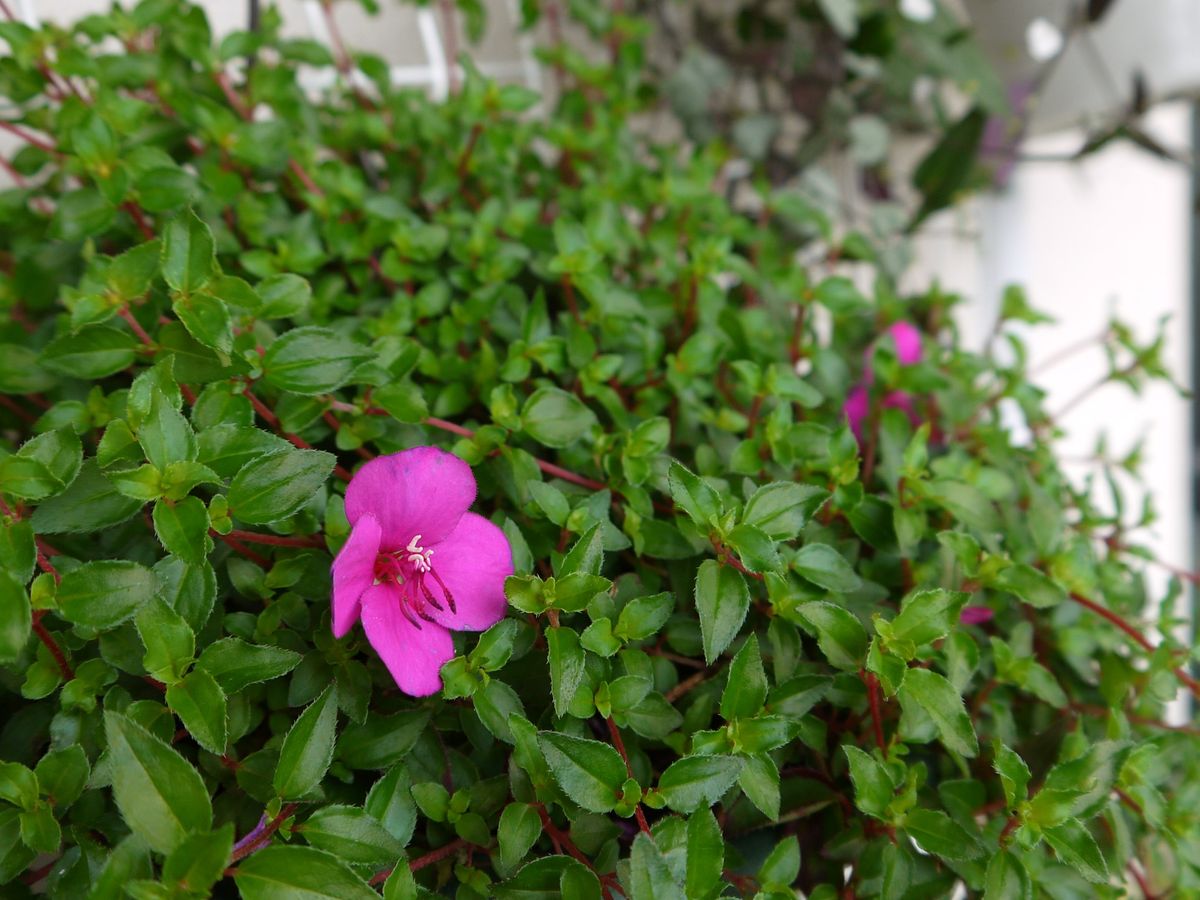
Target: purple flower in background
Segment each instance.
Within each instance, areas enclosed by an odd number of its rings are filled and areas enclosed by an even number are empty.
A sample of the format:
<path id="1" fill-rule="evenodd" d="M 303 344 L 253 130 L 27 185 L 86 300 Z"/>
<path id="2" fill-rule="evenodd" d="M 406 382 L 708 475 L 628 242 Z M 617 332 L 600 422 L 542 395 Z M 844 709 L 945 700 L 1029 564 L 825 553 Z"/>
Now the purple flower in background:
<path id="1" fill-rule="evenodd" d="M 878 341 L 866 351 L 866 368 L 864 381 L 852 389 L 846 399 L 843 410 L 853 432 L 861 442 L 863 425 L 870 413 L 870 387 L 874 382 L 873 360 Z M 892 339 L 897 359 L 901 365 L 911 365 L 920 361 L 922 354 L 920 331 L 910 323 L 902 321 L 890 325 L 881 339 Z M 904 410 L 915 424 L 918 420 L 911 395 L 903 391 L 891 391 L 880 400 L 881 409 L 895 408 Z"/>
<path id="2" fill-rule="evenodd" d="M 984 606 L 967 606 L 962 609 L 960 616 L 960 622 L 964 625 L 978 625 L 992 620 L 994 616 L 994 612 L 991 608 Z"/>
<path id="3" fill-rule="evenodd" d="M 1017 163 L 1020 147 L 1025 135 L 1029 119 L 1031 104 L 1038 86 L 1035 80 L 1020 80 L 1009 85 L 1007 94 L 1011 115 L 993 115 L 988 118 L 980 145 L 980 155 L 994 162 L 993 180 L 996 187 L 1003 188 L 1009 183 Z"/>
<path id="4" fill-rule="evenodd" d="M 427 696 L 443 688 L 439 668 L 454 655 L 450 630 L 482 631 L 502 619 L 507 608 L 503 582 L 513 571 L 511 548 L 502 530 L 483 517 L 467 510 L 476 497 L 476 482 L 468 463 L 436 447 L 418 447 L 374 459 L 357 471 L 346 489 L 345 508 L 352 533 L 333 563 L 333 634 L 340 639 L 361 619 L 367 638 L 387 666 L 400 689 L 411 696 Z"/>

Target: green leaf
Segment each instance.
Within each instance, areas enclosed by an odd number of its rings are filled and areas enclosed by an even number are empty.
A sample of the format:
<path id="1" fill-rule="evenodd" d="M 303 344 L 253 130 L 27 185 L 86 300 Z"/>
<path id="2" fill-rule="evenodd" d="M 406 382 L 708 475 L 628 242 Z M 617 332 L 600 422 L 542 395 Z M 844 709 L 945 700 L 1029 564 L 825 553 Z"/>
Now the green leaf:
<path id="1" fill-rule="evenodd" d="M 726 534 L 726 542 L 730 548 L 734 550 L 748 569 L 754 572 L 766 572 L 780 569 L 782 564 L 774 541 L 763 532 L 754 526 L 743 524 L 734 527 Z"/>
<path id="2" fill-rule="evenodd" d="M 494 736 L 507 743 L 513 743 L 514 739 L 509 722 L 510 715 L 519 714 L 524 717 L 524 708 L 518 695 L 508 684 L 494 677 L 483 688 L 472 695 L 476 711 L 484 725 Z"/>
<path id="3" fill-rule="evenodd" d="M 139 608 L 135 620 L 139 636 L 146 650 L 142 663 L 149 674 L 157 680 L 170 684 L 178 682 L 192 660 L 195 647 L 194 633 L 182 616 L 158 597 L 154 597 Z"/>
<path id="4" fill-rule="evenodd" d="M 870 754 L 850 745 L 842 745 L 849 763 L 851 780 L 855 789 L 855 803 L 864 812 L 877 818 L 886 818 L 887 810 L 893 799 L 895 787 L 884 765 L 877 760 Z"/>
<path id="5" fill-rule="evenodd" d="M 624 606 L 618 616 L 617 623 L 612 633 L 621 639 L 627 641 L 646 639 L 658 633 L 669 618 L 674 608 L 674 597 L 669 593 L 658 594 L 634 598 Z"/>
<path id="6" fill-rule="evenodd" d="M 1032 776 L 1027 764 L 1018 754 L 998 740 L 994 742 L 994 755 L 993 766 L 1001 780 L 1007 807 L 1012 810 L 1028 799 L 1028 786 Z"/>
<path id="7" fill-rule="evenodd" d="M 675 878 L 663 855 L 650 835 L 640 833 L 635 837 L 631 850 L 629 864 L 631 895 L 631 900 L 673 900 L 683 896 L 682 887 Z"/>
<path id="8" fill-rule="evenodd" d="M 265 319 L 292 318 L 302 313 L 308 308 L 312 294 L 312 289 L 306 280 L 295 274 L 286 273 L 269 276 L 257 284 L 256 291 L 261 299 L 261 305 L 258 311 L 260 317 Z"/>
<path id="9" fill-rule="evenodd" d="M 210 229 L 193 211 L 188 210 L 165 225 L 162 247 L 162 274 L 164 279 L 173 290 L 185 295 L 193 293 L 205 285 L 213 275 L 216 268 L 214 241 Z"/>
<path id="10" fill-rule="evenodd" d="M 378 820 L 390 834 L 403 844 L 407 844 L 413 833 L 417 818 L 416 806 L 411 793 L 411 778 L 404 764 L 397 764 L 376 782 L 368 793 L 365 805 L 367 812 Z"/>
<path id="11" fill-rule="evenodd" d="M 595 525 L 583 534 L 563 558 L 556 571 L 558 577 L 579 573 L 598 575 L 603 563 L 603 531 L 600 525 Z"/>
<path id="12" fill-rule="evenodd" d="M 60 429 L 38 435 L 25 443 L 16 453 L 0 459 L 0 484 L 3 484 L 5 493 L 32 500 L 37 500 L 62 491 L 73 481 L 79 472 L 82 460 L 82 448 L 79 438 L 69 429 Z"/>
<path id="13" fill-rule="evenodd" d="M 720 709 L 722 718 L 728 721 L 735 719 L 757 715 L 761 710 L 767 694 L 768 686 L 756 635 L 751 634 L 736 654 L 730 665 L 725 688 L 721 698 Z"/>
<path id="14" fill-rule="evenodd" d="M 744 764 L 738 775 L 738 785 L 749 800 L 771 821 L 778 819 L 780 813 L 781 793 L 781 782 L 779 770 L 773 759 L 766 752 L 743 755 Z"/>
<path id="15" fill-rule="evenodd" d="M 91 768 L 86 753 L 77 743 L 45 754 L 34 769 L 40 790 L 48 798 L 52 805 L 63 807 L 69 806 L 77 800 L 86 786 L 91 773 Z"/>
<path id="16" fill-rule="evenodd" d="M 1089 881 L 1099 884 L 1107 883 L 1109 879 L 1108 866 L 1095 840 L 1084 824 L 1078 820 L 1071 818 L 1056 826 L 1043 829 L 1042 835 L 1054 851 L 1058 858 L 1073 868 Z"/>
<path id="17" fill-rule="evenodd" d="M 836 593 L 845 593 L 857 590 L 861 585 L 861 580 L 850 565 L 838 552 L 828 545 L 813 542 L 804 546 L 793 558 L 792 566 L 801 576 L 819 586 Z"/>
<path id="18" fill-rule="evenodd" d="M 390 715 L 371 712 L 362 724 L 352 723 L 344 729 L 337 742 L 337 755 L 341 762 L 353 769 L 385 769 L 400 761 L 413 747 L 429 723 L 429 711 L 419 710 L 406 710 Z"/>
<path id="19" fill-rule="evenodd" d="M 122 522 L 136 514 L 143 505 L 142 501 L 123 496 L 100 472 L 93 459 L 83 463 L 80 473 L 65 491 L 41 503 L 30 518 L 31 525 L 38 534 L 75 533 L 93 532 Z"/>
<path id="20" fill-rule="evenodd" d="M 210 644 L 201 654 L 196 665 L 197 669 L 207 671 L 226 694 L 233 694 L 252 684 L 270 680 L 288 673 L 299 664 L 301 656 L 293 651 L 269 645 L 253 645 L 234 637 L 227 637 Z"/>
<path id="21" fill-rule="evenodd" d="M 84 380 L 95 380 L 106 377 L 130 366 L 135 361 L 140 344 L 136 337 L 129 333 L 110 326 L 98 325 L 56 338 L 43 348 L 39 358 L 40 364 L 49 371 Z"/>
<path id="22" fill-rule="evenodd" d="M 31 634 L 32 624 L 32 613 L 29 597 L 23 585 L 19 582 L 4 568 L 0 568 L 0 664 L 8 664 L 14 662 L 19 657 Z"/>
<path id="23" fill-rule="evenodd" d="M 585 667 L 585 655 L 579 643 L 579 637 L 575 631 L 566 627 L 548 628 L 545 634 L 547 643 L 552 697 L 556 715 L 564 715 L 584 675 Z"/>
<path id="24" fill-rule="evenodd" d="M 1007 851 L 995 854 L 989 861 L 985 876 L 984 893 L 984 900 L 1033 900 L 1033 889 L 1031 880 L 1025 867 L 1018 857 Z"/>
<path id="25" fill-rule="evenodd" d="M 266 847 L 240 862 L 234 871 L 234 879 L 243 900 L 378 900 L 379 895 L 344 863 L 328 853 L 308 847 L 276 844 Z"/>
<path id="26" fill-rule="evenodd" d="M 716 527 L 723 510 L 720 498 L 716 491 L 702 479 L 678 463 L 672 462 L 669 472 L 669 485 L 674 502 L 680 508 L 698 525 L 703 529 Z"/>
<path id="27" fill-rule="evenodd" d="M 377 820 L 358 807 L 342 805 L 329 805 L 318 810 L 303 823 L 302 835 L 310 845 L 328 852 L 345 862 L 378 867 L 393 861 L 403 852 L 404 848 Z"/>
<path id="28" fill-rule="evenodd" d="M 711 665 L 728 646 L 739 631 L 751 604 L 749 590 L 743 575 L 732 568 L 710 559 L 703 562 L 697 571 L 695 586 L 695 602 L 700 621 L 703 649 L 706 662 Z"/>
<path id="29" fill-rule="evenodd" d="M 1050 608 L 1066 601 L 1067 595 L 1065 590 L 1043 573 L 1026 564 L 1014 564 L 1000 572 L 992 581 L 990 586 L 1012 593 L 1022 601 L 1036 608 Z"/>
<path id="30" fill-rule="evenodd" d="M 337 717 L 337 694 L 335 685 L 330 685 L 300 716 L 284 738 L 273 780 L 274 790 L 283 799 L 301 798 L 314 790 L 320 783 L 332 761 Z"/>
<path id="31" fill-rule="evenodd" d="M 154 850 L 161 853 L 170 853 L 191 833 L 206 831 L 211 827 L 212 811 L 208 793 L 198 772 L 172 748 L 125 715 L 106 710 L 104 717 L 114 798 L 126 824 Z"/>
<path id="32" fill-rule="evenodd" d="M 36 562 L 36 550 L 33 530 L 27 520 L 18 520 L 0 517 L 0 569 L 22 585 L 26 584 L 32 575 Z"/>
<path id="33" fill-rule="evenodd" d="M 974 757 L 978 752 L 978 743 L 971 720 L 960 695 L 944 677 L 928 669 L 910 667 L 898 694 L 902 707 L 917 706 L 926 713 L 936 726 L 939 736 L 948 749 L 965 757 Z"/>
<path id="34" fill-rule="evenodd" d="M 87 563 L 63 575 L 57 591 L 57 600 L 60 614 L 72 623 L 102 630 L 113 628 L 132 617 L 137 610 L 153 598 L 157 590 L 157 580 L 151 570 L 135 562 L 120 560 L 100 560 Z"/>
<path id="35" fill-rule="evenodd" d="M 233 346 L 232 319 L 228 308 L 222 300 L 207 293 L 176 294 L 172 299 L 172 307 L 176 316 L 188 332 L 197 342 L 216 351 L 223 362 L 228 362 L 228 356 Z"/>
<path id="36" fill-rule="evenodd" d="M 231 515 L 247 523 L 263 524 L 287 518 L 304 506 L 323 485 L 333 469 L 336 460 L 330 453 L 312 450 L 289 449 L 264 456 L 245 465 L 232 480 L 228 495 Z"/>
<path id="37" fill-rule="evenodd" d="M 721 830 L 711 810 L 704 807 L 688 818 L 686 833 L 686 897 L 704 897 L 710 895 L 722 881 L 725 845 Z"/>
<path id="38" fill-rule="evenodd" d="M 49 807 L 43 805 L 19 813 L 19 825 L 22 842 L 29 848 L 42 853 L 54 853 L 59 849 L 62 839 L 61 828 L 52 811 Z"/>
<path id="39" fill-rule="evenodd" d="M 793 482 L 774 482 L 758 488 L 747 502 L 741 518 L 743 523 L 755 526 L 775 540 L 789 540 L 795 538 L 810 518 L 828 496 L 827 492 L 817 487 Z"/>
<path id="40" fill-rule="evenodd" d="M 964 860 L 977 858 L 984 852 L 978 841 L 945 813 L 941 811 L 917 808 L 910 811 L 905 818 L 904 830 L 926 851 L 949 860 Z"/>
<path id="41" fill-rule="evenodd" d="M 812 601 L 795 608 L 796 615 L 816 634 L 819 648 L 831 665 L 844 670 L 856 670 L 862 667 L 868 648 L 868 637 L 860 621 L 846 609 L 828 601 Z"/>
<path id="42" fill-rule="evenodd" d="M 161 499 L 154 505 L 153 522 L 156 534 L 165 549 L 187 563 L 198 565 L 206 561 L 207 555 L 212 549 L 212 539 L 208 536 L 209 518 L 207 507 L 198 497 L 190 496 L 176 503 Z"/>
<path id="43" fill-rule="evenodd" d="M 951 204 L 965 185 L 976 162 L 978 149 L 988 117 L 984 110 L 978 106 L 973 108 L 945 132 L 941 140 L 922 160 L 914 172 L 913 185 L 923 196 L 922 205 L 909 226 L 910 232 L 929 216 Z"/>
<path id="44" fill-rule="evenodd" d="M 166 884 L 185 885 L 188 891 L 205 894 L 222 875 L 230 860 L 234 837 L 233 823 L 227 823 L 216 831 L 188 836 L 167 858 L 163 863 L 162 880 Z"/>
<path id="45" fill-rule="evenodd" d="M 970 595 L 963 592 L 954 592 L 941 589 L 920 590 L 907 596 L 901 603 L 900 613 L 891 623 L 891 635 L 896 639 L 909 641 L 918 646 L 932 642 L 945 636 L 958 625 L 960 614 Z"/>
<path id="46" fill-rule="evenodd" d="M 198 744 L 217 756 L 225 753 L 228 737 L 226 696 L 212 676 L 201 668 L 188 673 L 180 682 L 168 686 L 166 693 L 167 705 L 179 718 L 183 725 Z"/>
<path id="47" fill-rule="evenodd" d="M 303 395 L 313 395 L 331 392 L 349 381 L 357 365 L 371 355 L 368 348 L 328 328 L 308 326 L 290 330 L 269 346 L 262 360 L 264 379 L 270 384 L 280 389 Z"/>
<path id="48" fill-rule="evenodd" d="M 26 810 L 34 808 L 37 803 L 39 792 L 39 782 L 34 772 L 24 765 L 16 762 L 0 762 L 0 799 Z"/>
<path id="49" fill-rule="evenodd" d="M 743 764 L 740 758 L 727 756 L 691 756 L 678 759 L 665 770 L 659 780 L 659 789 L 668 806 L 679 812 L 691 814 L 702 806 L 714 806 L 736 780 Z"/>
<path id="50" fill-rule="evenodd" d="M 538 744 L 557 783 L 572 800 L 587 811 L 606 814 L 615 807 L 619 799 L 619 791 L 627 776 L 625 765 L 617 751 L 607 744 L 552 732 L 538 732 Z"/>
<path id="51" fill-rule="evenodd" d="M 536 390 L 524 404 L 521 415 L 522 426 L 525 432 L 536 441 L 546 446 L 559 448 L 566 447 L 583 437 L 597 422 L 595 414 L 576 396 L 560 389 L 547 387 Z"/>
<path id="52" fill-rule="evenodd" d="M 505 870 L 512 871 L 522 861 L 542 833 L 542 823 L 536 808 L 529 803 L 513 802 L 506 806 L 500 817 L 497 832 L 501 862 Z"/>

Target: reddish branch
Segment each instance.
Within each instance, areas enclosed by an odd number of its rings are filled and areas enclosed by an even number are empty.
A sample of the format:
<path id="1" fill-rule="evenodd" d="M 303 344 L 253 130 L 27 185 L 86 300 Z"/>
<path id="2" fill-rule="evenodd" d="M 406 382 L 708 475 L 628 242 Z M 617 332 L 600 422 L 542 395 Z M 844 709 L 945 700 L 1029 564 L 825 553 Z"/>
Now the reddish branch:
<path id="1" fill-rule="evenodd" d="M 58 151 L 56 147 L 46 139 L 34 135 L 15 124 L 4 120 L 0 120 L 0 128 L 13 134 L 32 146 L 36 147 L 50 154 L 58 155 Z"/>
<path id="2" fill-rule="evenodd" d="M 68 662 L 64 653 L 53 636 L 41 622 L 46 612 L 45 610 L 37 610 L 33 613 L 32 628 L 34 632 L 53 657 L 64 681 L 70 681 L 75 677 L 73 670 Z"/>
<path id="3" fill-rule="evenodd" d="M 301 449 L 312 449 L 312 445 L 299 436 L 283 430 L 278 416 L 255 395 L 249 385 L 246 386 L 245 395 L 257 413 L 271 428 L 295 446 Z M 333 472 L 341 479 L 348 482 L 352 476 L 350 472 L 340 465 L 335 465 Z"/>
<path id="4" fill-rule="evenodd" d="M 231 857 L 231 862 L 236 862 L 250 855 L 263 846 L 279 828 L 285 820 L 293 814 L 300 805 L 296 803 L 290 803 L 284 805 L 276 816 L 264 825 L 260 824 L 235 845 Z"/>
<path id="5" fill-rule="evenodd" d="M 154 340 L 136 319 L 128 308 L 121 308 L 118 312 L 118 316 L 126 322 L 134 333 L 145 346 L 151 347 L 155 346 Z M 153 232 L 148 236 L 153 238 Z"/>
<path id="6" fill-rule="evenodd" d="M 210 534 L 226 543 L 229 547 L 256 564 L 261 568 L 266 569 L 271 568 L 271 561 L 265 557 L 255 552 L 235 538 L 225 534 L 222 534 L 214 530 L 210 530 Z"/>
<path id="7" fill-rule="evenodd" d="M 409 869 L 414 872 L 447 858 L 468 845 L 466 840 L 459 838 L 451 842 L 409 862 Z M 384 883 L 394 870 L 394 866 L 378 873 L 370 879 L 370 885 L 376 885 Z"/>
<path id="8" fill-rule="evenodd" d="M 625 764 L 629 778 L 635 778 L 629 757 L 619 730 L 611 716 L 605 718 L 614 745 Z M 650 830 L 639 802 L 634 809 L 639 827 L 643 833 L 649 834 Z"/>
<path id="9" fill-rule="evenodd" d="M 859 675 L 867 689 L 870 709 L 875 738 L 879 748 L 886 756 L 886 743 L 882 723 L 882 699 L 879 680 L 875 673 L 860 670 Z"/>
<path id="10" fill-rule="evenodd" d="M 1118 614 L 1073 591 L 1070 596 L 1073 601 L 1097 614 L 1111 623 L 1122 631 L 1147 652 L 1153 654 L 1158 648 L 1137 629 Z M 1196 697 L 1200 698 L 1200 683 L 1181 667 L 1171 669 L 1175 677 L 1191 691 Z"/>
<path id="11" fill-rule="evenodd" d="M 237 530 L 233 530 L 224 536 L 247 543 L 254 543 L 274 546 L 295 547 L 325 547 L 325 540 L 319 535 L 285 536 Z"/>

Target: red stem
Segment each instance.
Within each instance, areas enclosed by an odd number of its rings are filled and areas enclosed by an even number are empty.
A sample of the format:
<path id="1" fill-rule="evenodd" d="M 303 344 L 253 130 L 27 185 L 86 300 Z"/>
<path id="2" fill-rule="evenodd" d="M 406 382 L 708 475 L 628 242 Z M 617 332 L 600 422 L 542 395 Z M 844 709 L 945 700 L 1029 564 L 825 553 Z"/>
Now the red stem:
<path id="1" fill-rule="evenodd" d="M 466 840 L 459 838 L 451 842 L 409 862 L 410 871 L 415 872 L 450 856 L 469 844 Z M 370 879 L 370 885 L 376 885 L 384 883 L 394 870 L 394 866 L 378 873 Z"/>
<path id="2" fill-rule="evenodd" d="M 58 151 L 56 147 L 47 140 L 41 138 L 26 131 L 22 128 L 8 121 L 0 120 L 0 128 L 9 132 L 20 138 L 31 145 L 53 155 L 58 155 Z"/>
<path id="3" fill-rule="evenodd" d="M 1104 618 L 1121 630 L 1141 647 L 1149 653 L 1154 653 L 1157 648 L 1140 632 L 1132 625 L 1116 613 L 1073 591 L 1070 595 L 1072 600 Z M 1172 670 L 1175 677 L 1191 691 L 1196 697 L 1200 697 L 1200 683 L 1182 668 L 1176 668 Z"/>
<path id="4" fill-rule="evenodd" d="M 860 670 L 859 674 L 867 688 L 874 733 L 880 751 L 887 755 L 886 744 L 882 723 L 882 712 L 881 708 L 882 700 L 878 677 L 874 673 Z"/>
<path id="5" fill-rule="evenodd" d="M 121 308 L 118 312 L 119 317 L 123 319 L 143 344 L 149 347 L 155 346 L 154 340 L 136 319 L 128 308 Z M 153 233 L 149 236 L 153 238 Z"/>
<path id="6" fill-rule="evenodd" d="M 283 806 L 278 813 L 262 830 L 252 841 L 236 849 L 231 856 L 231 862 L 236 862 L 253 853 L 269 840 L 285 820 L 293 814 L 300 805 L 296 803 L 290 803 Z"/>
<path id="7" fill-rule="evenodd" d="M 631 763 L 618 728 L 611 716 L 605 718 L 614 745 L 625 764 L 629 778 L 634 778 Z M 635 808 L 635 814 L 639 827 L 643 833 L 650 834 L 650 830 L 642 809 L 640 803 Z"/>
<path id="8" fill-rule="evenodd" d="M 45 610 L 37 610 L 33 615 L 32 628 L 34 632 L 53 657 L 59 670 L 63 677 L 64 681 L 70 681 L 75 677 L 73 670 L 69 664 L 64 653 L 50 632 L 42 625 L 41 620 L 45 614 Z"/>
<path id="9" fill-rule="evenodd" d="M 228 535 L 221 534 L 212 530 L 210 533 L 214 534 L 231 548 L 257 565 L 264 569 L 271 569 L 271 561 L 247 547 L 235 538 Z"/>
<path id="10" fill-rule="evenodd" d="M 284 536 L 237 530 L 231 530 L 225 537 L 244 542 L 287 547 L 325 547 L 325 540 L 319 535 L 291 536 Z"/>

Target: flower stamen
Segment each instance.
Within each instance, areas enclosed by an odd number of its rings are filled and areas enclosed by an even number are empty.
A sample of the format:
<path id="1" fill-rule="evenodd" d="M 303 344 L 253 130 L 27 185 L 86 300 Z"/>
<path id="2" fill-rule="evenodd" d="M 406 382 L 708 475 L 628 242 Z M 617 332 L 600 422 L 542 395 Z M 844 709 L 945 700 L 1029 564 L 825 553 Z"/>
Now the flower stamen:
<path id="1" fill-rule="evenodd" d="M 420 544 L 423 535 L 415 534 L 405 549 L 408 554 L 407 561 L 419 573 L 423 574 L 430 571 L 431 567 L 430 558 L 434 551 L 430 549 L 423 549 Z"/>
<path id="2" fill-rule="evenodd" d="M 453 595 L 438 574 L 431 567 L 428 572 L 434 579 L 442 590 L 445 598 L 452 613 L 456 613 L 456 605 Z"/>

